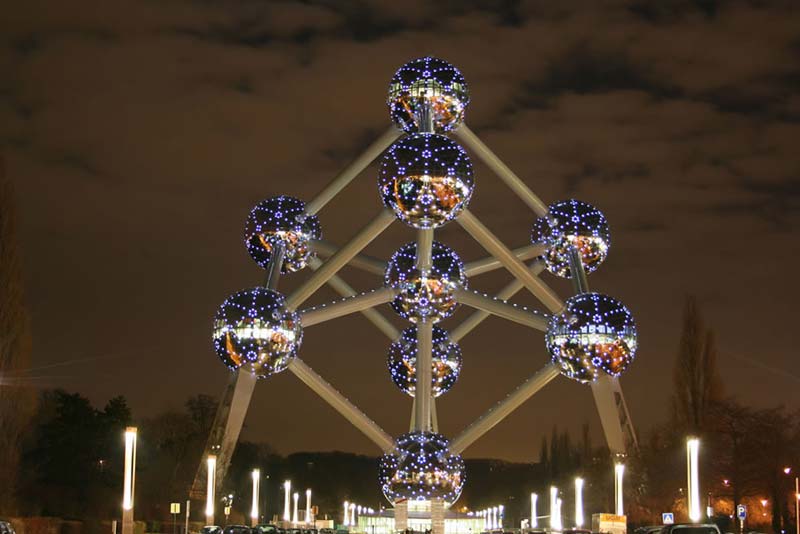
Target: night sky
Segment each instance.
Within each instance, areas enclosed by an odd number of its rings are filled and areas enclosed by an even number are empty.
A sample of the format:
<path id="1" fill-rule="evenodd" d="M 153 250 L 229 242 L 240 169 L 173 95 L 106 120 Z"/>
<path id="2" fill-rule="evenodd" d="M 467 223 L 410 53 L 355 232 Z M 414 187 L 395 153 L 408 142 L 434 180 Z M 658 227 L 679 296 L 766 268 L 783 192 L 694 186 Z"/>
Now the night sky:
<path id="1" fill-rule="evenodd" d="M 138 418 L 181 407 L 193 393 L 221 394 L 228 374 L 211 347 L 211 317 L 228 294 L 263 283 L 264 272 L 252 262 L 241 240 L 248 209 L 268 195 L 287 194 L 308 200 L 390 124 L 385 99 L 388 81 L 400 64 L 428 53 L 460 67 L 472 92 L 466 123 L 546 202 L 575 197 L 601 208 L 611 224 L 612 246 L 608 261 L 588 279 L 591 287 L 620 299 L 633 311 L 640 330 L 639 355 L 622 382 L 632 417 L 641 432 L 667 420 L 684 295 L 695 294 L 719 342 L 721 373 L 727 392 L 755 405 L 800 408 L 797 327 L 800 196 L 800 17 L 796 2 L 632 1 L 517 2 L 469 1 L 372 3 L 364 1 L 88 1 L 78 2 L 15 2 L 0 19 L 0 133 L 8 174 L 16 186 L 34 340 L 31 384 L 79 391 L 99 404 L 118 394 L 126 396 Z M 385 360 L 389 341 L 358 314 L 306 329 L 300 356 L 395 436 L 407 430 L 412 402 L 390 382 Z M 492 317 L 462 341 L 464 368 L 459 384 L 438 402 L 442 433 L 451 437 L 547 362 L 542 334 Z M 279 452 L 336 449 L 371 454 L 379 450 L 288 372 L 258 383 L 243 437 L 269 441 Z M 467 451 L 466 456 L 535 461 L 541 439 L 556 424 L 574 433 L 587 421 L 598 443 L 602 435 L 589 388 L 560 377 Z M 477 186 L 470 209 L 511 248 L 527 244 L 534 215 L 475 158 Z M 374 165 L 320 213 L 325 239 L 343 244 L 381 208 Z M 436 235 L 470 261 L 487 255 L 453 222 Z M 399 221 L 366 251 L 384 259 L 415 235 Z M 500 271 L 471 279 L 471 287 L 492 293 L 507 283 L 511 275 Z M 359 290 L 378 287 L 380 278 L 348 268 L 340 274 Z M 541 276 L 565 298 L 572 292 L 570 285 L 545 273 Z M 307 270 L 280 280 L 286 293 L 309 275 Z M 325 288 L 308 303 L 331 301 L 336 294 Z M 464 310 L 440 325 L 451 329 L 465 317 Z M 387 305 L 380 312 L 405 327 Z M 536 304 L 522 293 L 516 302 Z"/>

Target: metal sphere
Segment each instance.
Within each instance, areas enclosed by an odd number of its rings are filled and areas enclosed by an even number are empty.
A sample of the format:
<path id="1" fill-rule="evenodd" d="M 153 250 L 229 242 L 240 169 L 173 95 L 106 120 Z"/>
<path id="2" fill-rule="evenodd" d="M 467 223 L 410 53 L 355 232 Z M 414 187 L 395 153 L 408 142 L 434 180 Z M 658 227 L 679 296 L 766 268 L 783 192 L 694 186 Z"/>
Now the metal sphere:
<path id="1" fill-rule="evenodd" d="M 637 347 L 637 332 L 634 320 L 629 310 L 619 301 L 600 293 L 582 293 L 568 299 L 564 310 L 559 314 L 551 317 L 546 335 L 546 346 L 553 362 L 560 364 L 563 375 L 583 383 L 588 383 L 597 379 L 601 372 L 614 376 L 618 376 L 625 371 L 634 358 Z"/>
<path id="2" fill-rule="evenodd" d="M 432 265 L 429 271 L 423 272 L 416 268 L 416 241 L 403 246 L 393 255 L 388 264 L 384 282 L 386 286 L 401 290 L 392 302 L 392 307 L 398 314 L 414 323 L 430 320 L 435 323 L 453 314 L 457 303 L 453 295 L 454 290 L 468 286 L 463 263 L 458 255 L 450 248 L 438 242 L 432 242 Z"/>
<path id="3" fill-rule="evenodd" d="M 379 173 L 379 188 L 384 204 L 393 210 L 400 220 L 416 228 L 436 228 L 457 217 L 470 201 L 474 188 L 474 176 L 472 164 L 465 150 L 449 138 L 435 134 L 414 134 L 400 140 L 391 146 L 384 156 Z"/>
<path id="4" fill-rule="evenodd" d="M 299 314 L 287 309 L 284 296 L 278 292 L 261 287 L 237 292 L 225 300 L 218 310 L 213 323 L 213 339 L 215 350 L 219 358 L 232 370 L 241 368 L 254 374 L 259 378 L 265 378 L 286 369 L 290 362 L 295 357 L 302 340 L 302 328 Z"/>
<path id="5" fill-rule="evenodd" d="M 413 500 L 429 500 L 437 497 L 450 504 L 454 503 L 460 495 L 465 481 L 465 466 L 462 457 L 449 451 L 449 441 L 442 435 L 431 432 L 416 431 L 404 434 L 396 440 L 394 450 L 382 456 L 379 465 L 379 479 L 384 496 L 392 503 L 402 499 Z"/>
<path id="6" fill-rule="evenodd" d="M 418 132 L 423 109 L 429 107 L 432 112 L 434 131 L 440 133 L 455 129 L 463 122 L 465 109 L 469 102 L 469 95 L 466 82 L 460 71 L 446 61 L 433 57 L 424 57 L 412 61 L 400 67 L 390 82 L 387 102 L 393 122 L 408 133 Z"/>
<path id="7" fill-rule="evenodd" d="M 261 268 L 267 268 L 270 260 L 272 248 L 276 241 L 283 242 L 285 249 L 284 260 L 281 269 L 283 273 L 300 271 L 305 266 L 312 255 L 310 241 L 321 238 L 321 228 L 317 215 L 305 215 L 305 202 L 295 198 L 283 195 L 269 198 L 259 203 L 251 211 L 245 224 L 244 241 L 251 256 Z"/>
<path id="8" fill-rule="evenodd" d="M 548 271 L 560 277 L 572 278 L 569 262 L 570 249 L 574 246 L 578 249 L 586 274 L 594 272 L 607 257 L 610 245 L 610 234 L 608 224 L 604 215 L 594 207 L 578 200 L 571 199 L 552 204 L 549 208 L 547 216 L 537 219 L 533 226 L 531 238 L 533 244 L 540 244 L 548 247 L 544 257 Z"/>
<path id="9" fill-rule="evenodd" d="M 432 393 L 434 397 L 438 397 L 450 390 L 457 380 L 462 366 L 462 359 L 461 350 L 458 344 L 451 342 L 446 331 L 434 325 L 433 330 L 432 376 Z M 392 380 L 399 389 L 411 396 L 415 397 L 416 377 L 417 345 L 417 327 L 413 326 L 403 330 L 400 338 L 391 345 L 388 357 L 388 365 Z"/>

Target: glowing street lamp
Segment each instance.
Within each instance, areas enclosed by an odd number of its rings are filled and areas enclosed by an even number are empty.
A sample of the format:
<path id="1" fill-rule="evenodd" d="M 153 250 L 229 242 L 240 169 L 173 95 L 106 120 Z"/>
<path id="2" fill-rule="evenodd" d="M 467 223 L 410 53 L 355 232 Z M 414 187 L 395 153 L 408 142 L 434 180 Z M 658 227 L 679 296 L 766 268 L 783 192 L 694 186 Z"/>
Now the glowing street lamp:
<path id="1" fill-rule="evenodd" d="M 293 496 L 293 508 L 292 523 L 296 525 L 298 522 L 298 511 L 299 493 L 294 491 Z"/>
<path id="2" fill-rule="evenodd" d="M 125 441 L 124 473 L 123 496 L 123 501 L 122 505 L 123 511 L 123 534 L 133 534 L 134 525 L 133 520 L 134 495 L 135 487 L 136 442 L 137 440 L 137 427 L 127 427 L 124 435 Z"/>
<path id="3" fill-rule="evenodd" d="M 215 455 L 209 455 L 207 458 L 207 480 L 206 503 L 205 513 L 206 517 L 206 525 L 214 525 L 214 518 L 215 510 L 214 506 L 215 502 L 215 480 L 217 459 Z"/>
<path id="4" fill-rule="evenodd" d="M 531 493 L 531 511 L 530 528 L 538 528 L 538 518 L 537 507 L 538 495 L 535 493 Z"/>
<path id="5" fill-rule="evenodd" d="M 558 513 L 558 503 L 557 505 L 558 497 L 558 489 L 554 486 L 550 486 L 550 524 L 551 530 L 561 530 L 562 526 L 561 525 L 560 515 Z"/>
<path id="6" fill-rule="evenodd" d="M 306 502 L 305 521 L 306 525 L 311 523 L 311 489 L 306 489 Z"/>
<path id="7" fill-rule="evenodd" d="M 699 440 L 696 438 L 691 438 L 687 440 L 687 475 L 688 497 L 688 513 L 689 517 L 692 522 L 698 522 L 702 516 L 700 506 L 700 497 L 699 474 L 698 464 L 699 446 Z"/>
<path id="8" fill-rule="evenodd" d="M 290 510 L 290 503 L 291 483 L 290 479 L 284 482 L 284 492 L 285 494 L 283 520 L 288 523 L 291 519 Z"/>
<path id="9" fill-rule="evenodd" d="M 624 516 L 623 488 L 625 465 L 622 463 L 615 463 L 615 514 L 619 516 Z"/>
<path id="10" fill-rule="evenodd" d="M 348 526 L 350 525 L 349 518 L 349 503 L 348 501 L 344 501 L 344 513 L 343 524 L 344 526 Z"/>
<path id="11" fill-rule="evenodd" d="M 356 506 L 354 503 L 350 503 L 350 523 L 351 527 L 356 525 L 355 514 Z"/>
<path id="12" fill-rule="evenodd" d="M 259 502 L 260 480 L 260 469 L 253 469 L 252 474 L 252 479 L 253 485 L 252 496 L 251 519 L 251 526 L 255 526 L 257 524 L 259 516 Z"/>
<path id="13" fill-rule="evenodd" d="M 557 526 L 558 526 L 557 530 L 563 530 L 562 502 L 563 504 L 563 500 L 559 497 L 556 502 L 557 516 Z"/>
<path id="14" fill-rule="evenodd" d="M 503 528 L 504 506 L 503 505 L 499 505 L 498 508 L 498 528 L 501 529 Z"/>
<path id="15" fill-rule="evenodd" d="M 579 528 L 583 526 L 584 522 L 583 503 L 583 492 L 584 480 L 580 477 L 575 479 L 575 526 Z"/>

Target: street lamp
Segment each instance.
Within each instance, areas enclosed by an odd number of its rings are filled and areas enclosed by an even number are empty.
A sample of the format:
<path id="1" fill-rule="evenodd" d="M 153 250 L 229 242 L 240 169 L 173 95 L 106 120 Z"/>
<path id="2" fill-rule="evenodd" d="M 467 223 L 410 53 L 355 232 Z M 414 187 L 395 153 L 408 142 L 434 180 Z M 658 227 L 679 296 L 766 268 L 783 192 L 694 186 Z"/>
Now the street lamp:
<path id="1" fill-rule="evenodd" d="M 306 502 L 305 521 L 306 525 L 311 523 L 311 489 L 306 489 Z"/>
<path id="2" fill-rule="evenodd" d="M 285 495 L 284 504 L 284 509 L 283 520 L 288 523 L 291 519 L 290 510 L 290 503 L 291 483 L 290 479 L 284 482 L 284 491 Z"/>
<path id="3" fill-rule="evenodd" d="M 535 493 L 531 493 L 531 518 L 530 525 L 532 529 L 538 527 L 538 518 L 537 507 L 538 495 Z"/>
<path id="4" fill-rule="evenodd" d="M 550 524 L 551 530 L 555 530 L 559 531 L 562 529 L 561 520 L 560 516 L 558 512 L 558 490 L 556 486 L 551 486 L 550 491 Z"/>
<path id="5" fill-rule="evenodd" d="M 125 431 L 124 483 L 123 488 L 123 517 L 122 526 L 123 534 L 133 534 L 134 525 L 133 520 L 134 495 L 135 485 L 136 443 L 137 439 L 137 427 L 128 427 Z"/>
<path id="6" fill-rule="evenodd" d="M 205 512 L 207 525 L 214 525 L 214 515 L 215 511 L 214 507 L 215 499 L 215 485 L 216 465 L 217 459 L 215 455 L 209 455 L 207 458 L 207 481 L 206 504 Z"/>
<path id="7" fill-rule="evenodd" d="M 344 507 L 343 505 L 344 510 L 344 514 L 343 523 L 344 526 L 349 526 L 349 503 L 348 501 L 344 501 Z"/>
<path id="8" fill-rule="evenodd" d="M 698 465 L 699 447 L 699 439 L 695 438 L 691 438 L 687 440 L 687 461 L 688 511 L 689 517 L 692 522 L 697 522 L 701 519 L 700 500 L 699 471 Z"/>
<path id="9" fill-rule="evenodd" d="M 622 517 L 624 514 L 623 489 L 623 485 L 625 466 L 624 464 L 619 462 L 615 464 L 615 514 Z"/>
<path id="10" fill-rule="evenodd" d="M 579 477 L 575 479 L 575 526 L 579 528 L 583 526 L 584 522 L 583 505 L 583 492 L 584 480 Z"/>
<path id="11" fill-rule="evenodd" d="M 257 524 L 259 515 L 259 501 L 260 479 L 260 469 L 253 469 L 252 474 L 252 480 L 253 484 L 252 495 L 251 520 L 251 526 L 255 526 Z"/>
<path id="12" fill-rule="evenodd" d="M 293 506 L 292 523 L 296 525 L 299 521 L 298 520 L 298 513 L 299 493 L 294 491 L 293 496 Z"/>

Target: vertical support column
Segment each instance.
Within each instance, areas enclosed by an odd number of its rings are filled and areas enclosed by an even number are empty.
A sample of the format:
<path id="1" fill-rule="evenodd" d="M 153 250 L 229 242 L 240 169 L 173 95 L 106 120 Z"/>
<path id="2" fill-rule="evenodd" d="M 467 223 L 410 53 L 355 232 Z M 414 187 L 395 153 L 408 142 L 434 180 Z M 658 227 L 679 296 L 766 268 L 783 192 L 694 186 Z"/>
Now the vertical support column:
<path id="1" fill-rule="evenodd" d="M 432 499 L 430 504 L 431 508 L 431 534 L 445 534 L 445 525 L 444 502 L 442 499 Z"/>
<path id="2" fill-rule="evenodd" d="M 136 455 L 137 427 L 127 427 L 124 435 L 125 441 L 124 472 L 122 528 L 122 534 L 133 534 L 134 530 L 134 505 L 135 483 Z"/>
<path id="3" fill-rule="evenodd" d="M 569 252 L 569 256 L 570 272 L 574 290 L 576 294 L 584 293 L 589 291 L 587 276 L 583 265 L 581 255 L 577 247 L 571 246 Z"/>
<path id="4" fill-rule="evenodd" d="M 396 501 L 394 505 L 395 519 L 395 525 L 394 532 L 405 531 L 408 527 L 408 500 Z"/>
<path id="5" fill-rule="evenodd" d="M 427 321 L 417 323 L 417 345 L 415 403 L 415 426 L 417 431 L 431 431 L 432 372 L 432 322 Z"/>

